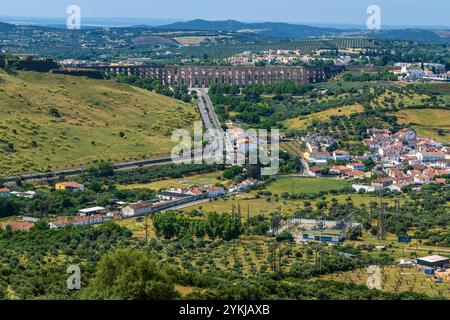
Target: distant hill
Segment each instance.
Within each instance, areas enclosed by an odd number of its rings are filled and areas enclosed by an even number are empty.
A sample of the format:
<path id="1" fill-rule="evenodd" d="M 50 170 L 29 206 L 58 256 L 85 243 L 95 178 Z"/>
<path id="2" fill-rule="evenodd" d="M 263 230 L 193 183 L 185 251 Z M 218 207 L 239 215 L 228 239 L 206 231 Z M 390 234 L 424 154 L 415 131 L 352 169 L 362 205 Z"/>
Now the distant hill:
<path id="1" fill-rule="evenodd" d="M 420 29 L 398 29 L 396 30 L 384 30 L 372 32 L 373 31 L 365 31 L 361 32 L 361 35 L 373 38 L 376 38 L 384 40 L 396 40 L 415 41 L 419 41 L 437 43 L 450 43 L 450 31 L 440 30 L 440 31 Z"/>
<path id="2" fill-rule="evenodd" d="M 446 30 L 436 30 L 420 28 L 412 28 L 408 29 L 402 28 L 396 29 L 390 28 L 374 32 L 363 29 L 354 28 L 342 29 L 344 28 L 316 27 L 305 25 L 300 25 L 285 23 L 270 22 L 260 23 L 246 23 L 234 20 L 218 21 L 209 21 L 198 19 L 185 22 L 179 22 L 158 27 L 173 30 L 183 30 L 190 31 L 194 30 L 232 32 L 243 32 L 254 33 L 270 37 L 279 38 L 290 38 L 294 39 L 324 36 L 343 36 L 375 38 L 385 40 L 395 40 L 418 41 L 437 43 L 450 43 L 450 31 Z"/>
<path id="3" fill-rule="evenodd" d="M 195 106 L 148 91 L 127 85 L 105 80 L 96 80 L 79 77 L 30 72 L 17 72 L 17 74 L 8 74 L 0 69 L 0 154 L 0 175 L 6 175 L 45 171 L 49 169 L 69 169 L 73 167 L 86 166 L 100 159 L 118 162 L 169 155 L 172 148 L 171 135 L 173 130 L 181 128 L 190 128 L 198 116 Z"/>
<path id="4" fill-rule="evenodd" d="M 305 25 L 298 25 L 286 23 L 267 22 L 263 23 L 246 23 L 234 20 L 218 21 L 209 21 L 199 19 L 186 22 L 179 22 L 158 27 L 159 28 L 174 30 L 192 30 L 215 31 L 238 32 L 253 32 L 272 37 L 293 38 L 298 38 L 314 36 L 331 35 L 336 35 L 341 33 L 344 31 L 355 31 L 354 29 L 350 30 L 346 30 L 330 28 L 313 27 Z"/>
<path id="5" fill-rule="evenodd" d="M 0 22 L 0 32 L 6 32 L 14 30 L 16 27 L 16 26 L 11 24 Z"/>

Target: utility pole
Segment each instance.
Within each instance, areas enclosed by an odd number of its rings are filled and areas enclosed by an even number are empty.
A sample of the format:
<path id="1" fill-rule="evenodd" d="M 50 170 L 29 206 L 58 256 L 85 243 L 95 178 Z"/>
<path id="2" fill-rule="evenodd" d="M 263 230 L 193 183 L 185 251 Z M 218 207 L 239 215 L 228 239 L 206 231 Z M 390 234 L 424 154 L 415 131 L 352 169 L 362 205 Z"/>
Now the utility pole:
<path id="1" fill-rule="evenodd" d="M 145 243 L 147 246 L 148 242 L 148 214 L 146 214 L 145 219 Z"/>
<path id="2" fill-rule="evenodd" d="M 251 226 L 250 225 L 250 205 L 248 202 L 247 209 L 247 227 Z"/>
<path id="3" fill-rule="evenodd" d="M 385 234 L 386 230 L 385 225 L 386 213 L 385 206 L 383 202 L 383 198 L 382 191 L 380 191 L 380 204 L 379 219 L 378 224 L 379 222 L 378 239 L 381 240 L 385 239 Z"/>

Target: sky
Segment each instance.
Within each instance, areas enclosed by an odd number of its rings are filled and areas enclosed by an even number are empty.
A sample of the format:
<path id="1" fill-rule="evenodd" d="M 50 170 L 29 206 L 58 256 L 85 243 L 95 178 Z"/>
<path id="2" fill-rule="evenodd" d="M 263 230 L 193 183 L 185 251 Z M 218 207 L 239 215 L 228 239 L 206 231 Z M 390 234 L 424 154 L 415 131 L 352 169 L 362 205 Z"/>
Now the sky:
<path id="1" fill-rule="evenodd" d="M 115 18 L 120 17 L 129 18 L 133 17 L 142 18 L 177 20 L 205 19 L 210 20 L 225 20 L 232 19 L 244 21 L 264 21 L 302 23 L 335 24 L 365 24 L 368 16 L 366 10 L 369 5 L 378 5 L 381 9 L 381 16 L 382 24 L 388 25 L 411 26 L 450 26 L 450 0 L 444 0 L 125 0 L 0 0 L 0 16 L 51 17 L 65 17 L 67 6 L 75 4 L 81 8 L 82 17 Z"/>

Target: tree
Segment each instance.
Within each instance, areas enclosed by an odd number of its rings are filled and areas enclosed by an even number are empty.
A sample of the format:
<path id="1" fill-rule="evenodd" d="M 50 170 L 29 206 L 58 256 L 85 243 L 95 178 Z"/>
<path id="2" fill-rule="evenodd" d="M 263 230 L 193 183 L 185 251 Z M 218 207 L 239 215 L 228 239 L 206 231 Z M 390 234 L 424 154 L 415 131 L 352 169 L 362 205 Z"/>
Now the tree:
<path id="1" fill-rule="evenodd" d="M 132 300 L 172 300 L 178 298 L 179 296 L 174 287 L 174 279 L 175 273 L 169 266 L 158 262 L 155 258 L 135 249 L 121 249 L 102 257 L 98 264 L 94 280 L 86 292 L 87 298 L 113 299 Z"/>
<path id="2" fill-rule="evenodd" d="M 280 242 L 282 241 L 286 241 L 293 242 L 294 240 L 294 239 L 292 235 L 289 231 L 282 231 L 276 238 L 276 240 Z"/>

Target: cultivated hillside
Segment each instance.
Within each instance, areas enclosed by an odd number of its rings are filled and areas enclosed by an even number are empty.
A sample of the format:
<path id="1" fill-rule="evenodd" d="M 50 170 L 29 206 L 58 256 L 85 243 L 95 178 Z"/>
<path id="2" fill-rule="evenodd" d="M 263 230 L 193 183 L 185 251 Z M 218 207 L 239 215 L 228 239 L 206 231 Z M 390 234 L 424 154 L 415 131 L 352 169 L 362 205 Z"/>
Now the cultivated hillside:
<path id="1" fill-rule="evenodd" d="M 20 72 L 14 75 L 8 74 L 0 70 L 0 176 L 56 169 L 63 169 L 88 165 L 100 159 L 110 160 L 114 162 L 155 157 L 169 154 L 172 147 L 170 139 L 173 130 L 179 128 L 187 128 L 192 126 L 192 122 L 198 118 L 195 106 L 141 89 L 105 80 L 93 80 L 84 78 L 31 72 Z"/>

